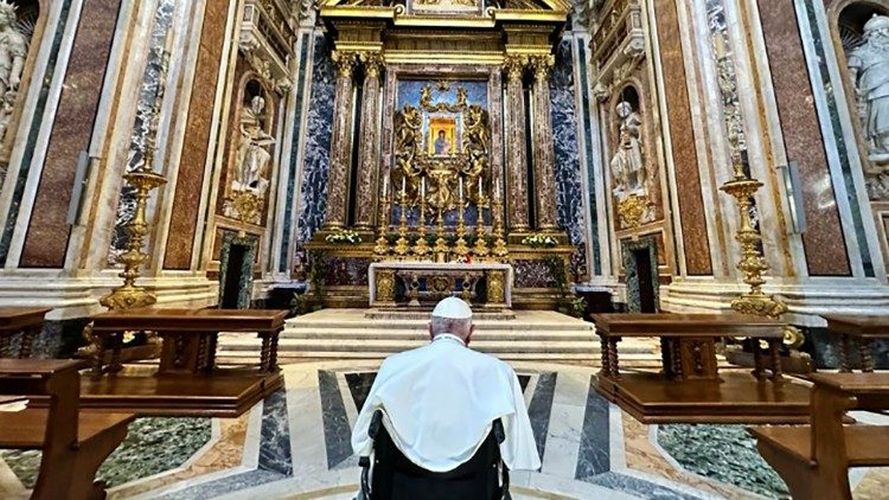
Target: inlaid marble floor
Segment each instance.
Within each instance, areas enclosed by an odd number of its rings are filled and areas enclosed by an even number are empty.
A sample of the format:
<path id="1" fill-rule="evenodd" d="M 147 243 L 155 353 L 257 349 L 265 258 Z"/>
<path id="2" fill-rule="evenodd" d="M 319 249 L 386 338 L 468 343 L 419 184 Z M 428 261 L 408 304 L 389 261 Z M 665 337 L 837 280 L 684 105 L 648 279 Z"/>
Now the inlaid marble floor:
<path id="1" fill-rule="evenodd" d="M 758 476 L 772 473 L 760 463 L 747 465 L 743 460 L 759 461 L 746 444 L 741 446 L 748 458 L 733 457 L 732 445 L 708 444 L 702 433 L 743 435 L 743 428 L 658 428 L 641 425 L 595 393 L 593 371 L 582 367 L 517 363 L 515 367 L 519 374 L 543 465 L 540 472 L 512 474 L 513 492 L 516 498 L 700 499 L 719 498 L 764 498 L 751 489 L 773 498 L 781 494 L 753 486 L 747 489 L 689 472 L 657 443 L 660 438 L 682 461 L 699 456 L 717 471 L 721 465 L 729 468 L 721 477 L 741 476 L 735 484 L 747 485 Z M 284 367 L 285 387 L 239 419 L 212 420 L 212 437 L 189 458 L 165 471 L 112 487 L 109 498 L 194 499 L 217 498 L 239 499 L 254 498 L 352 498 L 358 486 L 359 470 L 349 443 L 351 428 L 379 365 L 352 361 L 296 364 Z M 852 477 L 857 499 L 875 498 L 889 483 L 885 470 L 861 471 Z M 26 495 L 25 488 L 7 465 L 0 459 L 0 498 Z M 138 458 L 115 467 L 138 467 Z M 177 447 L 175 438 L 164 446 Z"/>

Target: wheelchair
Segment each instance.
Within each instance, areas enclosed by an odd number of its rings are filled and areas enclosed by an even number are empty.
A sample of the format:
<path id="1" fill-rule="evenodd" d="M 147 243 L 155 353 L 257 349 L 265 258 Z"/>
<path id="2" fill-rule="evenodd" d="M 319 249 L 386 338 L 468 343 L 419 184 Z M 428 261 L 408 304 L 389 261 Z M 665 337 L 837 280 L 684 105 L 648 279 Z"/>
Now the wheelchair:
<path id="1" fill-rule="evenodd" d="M 373 443 L 373 467 L 370 456 L 359 457 L 359 465 L 362 469 L 361 478 L 361 490 L 356 500 L 511 500 L 509 489 L 509 472 L 501 457 L 499 445 L 506 438 L 500 419 L 495 420 L 491 431 L 479 449 L 470 460 L 451 471 L 439 473 L 429 471 L 418 466 L 403 455 L 394 443 L 382 422 L 383 410 L 377 410 L 367 431 Z"/>

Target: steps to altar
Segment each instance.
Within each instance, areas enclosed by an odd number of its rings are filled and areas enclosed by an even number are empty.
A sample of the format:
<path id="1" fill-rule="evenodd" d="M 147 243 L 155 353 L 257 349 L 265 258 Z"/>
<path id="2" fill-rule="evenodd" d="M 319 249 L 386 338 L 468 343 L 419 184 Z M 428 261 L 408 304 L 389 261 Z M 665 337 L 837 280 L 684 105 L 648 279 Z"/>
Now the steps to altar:
<path id="1" fill-rule="evenodd" d="M 429 320 L 429 312 L 401 313 L 386 319 L 369 319 L 366 309 L 326 309 L 288 320 L 279 340 L 279 362 L 284 363 L 308 359 L 381 359 L 391 354 L 424 345 L 429 341 L 427 325 Z M 511 361 L 545 361 L 599 365 L 601 349 L 594 325 L 559 313 L 548 311 L 514 311 L 515 319 L 488 319 L 481 315 L 475 320 L 476 330 L 472 340 L 472 348 Z M 656 366 L 659 361 L 659 344 L 648 339 L 631 340 L 621 346 L 622 360 L 627 366 L 646 367 Z M 221 334 L 219 341 L 220 358 L 235 362 L 244 357 L 248 357 L 259 348 L 255 340 Z"/>

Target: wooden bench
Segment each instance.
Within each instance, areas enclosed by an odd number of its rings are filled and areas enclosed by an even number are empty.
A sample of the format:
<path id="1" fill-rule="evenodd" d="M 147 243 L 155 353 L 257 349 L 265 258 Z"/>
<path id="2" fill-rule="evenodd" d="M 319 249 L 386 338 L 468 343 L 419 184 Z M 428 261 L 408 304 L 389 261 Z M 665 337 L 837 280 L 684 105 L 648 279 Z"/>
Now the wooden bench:
<path id="1" fill-rule="evenodd" d="M 0 307 L 0 357 L 7 357 L 30 358 L 34 339 L 41 331 L 45 315 L 52 309 L 46 308 L 14 307 Z M 17 353 L 8 353 L 13 336 L 22 334 L 21 342 Z"/>
<path id="2" fill-rule="evenodd" d="M 133 414 L 101 413 L 79 413 L 80 376 L 77 369 L 84 365 L 80 361 L 57 360 L 24 360 L 0 359 L 0 394 L 17 397 L 3 399 L 8 402 L 26 395 L 48 398 L 48 408 L 31 409 L 15 412 L 0 412 L 0 449 L 42 450 L 42 458 L 38 478 L 32 495 L 33 499 L 101 499 L 105 497 L 104 483 L 94 481 L 97 469 L 126 436 L 129 423 L 135 418 Z"/>
<path id="3" fill-rule="evenodd" d="M 107 371 L 100 365 L 107 353 L 99 353 L 92 377 L 84 378 L 82 385 L 82 403 L 85 408 L 134 412 L 142 416 L 182 416 L 237 417 L 257 402 L 283 386 L 283 378 L 277 365 L 278 338 L 288 312 L 284 310 L 247 310 L 152 308 L 105 313 L 95 316 L 92 334 L 102 339 L 100 345 L 109 347 L 111 365 Z M 148 331 L 156 333 L 161 340 L 160 360 L 155 371 L 136 373 L 120 372 L 120 351 L 126 331 Z M 258 363 L 250 367 L 219 367 L 216 362 L 217 338 L 221 332 L 254 335 L 261 340 Z"/>
<path id="4" fill-rule="evenodd" d="M 889 408 L 889 374 L 862 374 L 840 373 L 836 374 L 814 374 L 810 376 L 815 385 L 812 393 L 811 424 L 789 428 L 785 427 L 755 427 L 748 430 L 758 441 L 758 449 L 765 460 L 783 477 L 794 499 L 852 500 L 848 479 L 848 467 L 868 467 L 889 466 L 889 426 L 844 425 L 845 412 L 853 409 L 882 410 Z"/>
<path id="5" fill-rule="evenodd" d="M 826 315 L 822 317 L 827 321 L 827 329 L 834 335 L 839 337 L 840 345 L 838 350 L 840 359 L 840 372 L 851 372 L 850 361 L 853 347 L 853 343 L 857 344 L 861 360 L 861 367 L 863 372 L 874 372 L 874 363 L 872 351 L 872 344 L 875 339 L 889 339 L 889 315 L 877 316 L 833 315 Z"/>
<path id="6" fill-rule="evenodd" d="M 736 314 L 662 314 L 594 314 L 592 318 L 602 342 L 602 368 L 598 375 L 598 392 L 644 423 L 801 423 L 808 420 L 809 388 L 805 385 L 782 377 L 779 348 L 783 339 L 784 324 L 774 320 Z M 656 337 L 661 339 L 662 368 L 660 372 L 622 372 L 619 365 L 619 343 L 626 337 Z M 755 350 L 755 369 L 753 374 L 743 371 L 717 369 L 716 340 L 724 337 L 740 337 L 766 341 L 769 346 L 768 356 L 760 349 Z"/>

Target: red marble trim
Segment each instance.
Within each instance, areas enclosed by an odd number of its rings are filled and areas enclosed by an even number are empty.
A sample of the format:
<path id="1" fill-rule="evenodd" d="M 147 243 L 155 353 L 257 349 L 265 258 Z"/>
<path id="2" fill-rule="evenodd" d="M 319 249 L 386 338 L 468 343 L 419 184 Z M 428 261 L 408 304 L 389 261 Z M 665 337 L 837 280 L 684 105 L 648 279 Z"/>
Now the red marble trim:
<path id="1" fill-rule="evenodd" d="M 89 149 L 95 120 L 104 86 L 104 79 L 119 13 L 120 0 L 85 0 L 73 44 L 53 126 L 24 244 L 19 266 L 35 268 L 63 268 L 71 230 L 67 223 L 67 214 L 72 192 L 78 157 L 81 151 Z"/>
<path id="2" fill-rule="evenodd" d="M 666 97 L 676 183 L 686 267 L 687 275 L 712 275 L 712 266 L 697 155 L 695 147 L 696 139 L 693 128 L 688 89 L 680 37 L 680 29 L 675 2 L 685 0 L 656 0 L 655 4 Z"/>
<path id="3" fill-rule="evenodd" d="M 809 275 L 816 276 L 851 276 L 851 268 L 825 149 L 825 145 L 813 96 L 793 0 L 758 0 L 762 25 L 781 125 L 788 161 L 798 161 L 804 194 L 802 199 L 808 228 L 802 237 Z"/>
<path id="4" fill-rule="evenodd" d="M 180 163 L 164 260 L 164 269 L 188 270 L 191 266 L 194 239 L 197 231 L 200 203 L 204 180 L 204 171 L 210 147 L 210 135 L 218 80 L 225 37 L 225 27 L 227 23 L 228 2 L 211 1 L 206 4 L 198 57 Z"/>

